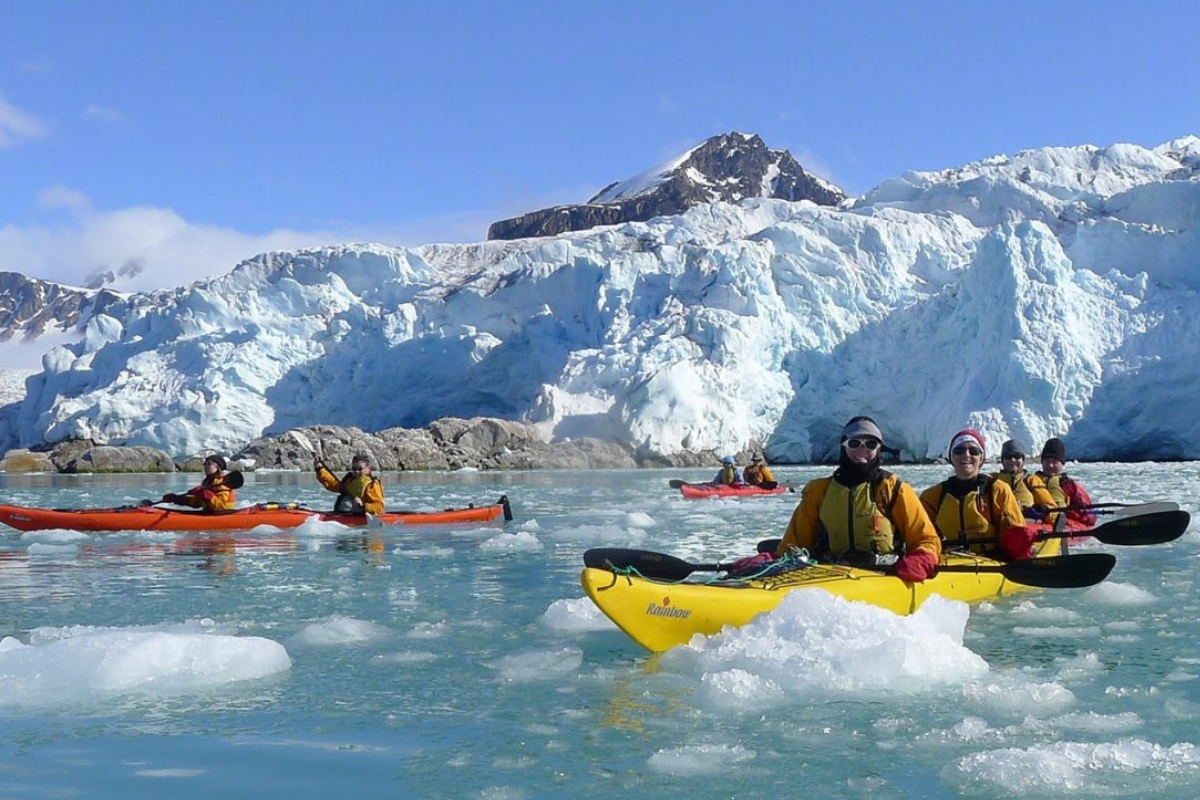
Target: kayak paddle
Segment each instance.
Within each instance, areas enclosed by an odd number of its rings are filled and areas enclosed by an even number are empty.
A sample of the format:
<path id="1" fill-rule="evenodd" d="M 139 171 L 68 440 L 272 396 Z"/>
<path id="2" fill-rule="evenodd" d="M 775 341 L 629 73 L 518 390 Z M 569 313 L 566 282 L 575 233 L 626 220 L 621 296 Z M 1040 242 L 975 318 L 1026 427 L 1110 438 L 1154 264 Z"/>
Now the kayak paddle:
<path id="1" fill-rule="evenodd" d="M 1108 515 L 1125 517 L 1179 510 L 1179 506 L 1176 502 L 1162 501 L 1135 504 L 1115 503 L 1110 503 L 1075 505 L 1046 509 L 1047 513 L 1071 511 L 1091 511 L 1101 515 Z"/>
<path id="2" fill-rule="evenodd" d="M 681 580 L 694 572 L 701 571 L 717 572 L 727 568 L 720 563 L 708 564 L 693 564 L 672 556 L 650 551 L 619 548 L 593 548 L 584 552 L 584 563 L 586 567 L 606 569 L 636 569 L 642 576 L 667 580 Z"/>
<path id="3" fill-rule="evenodd" d="M 1097 553 L 1039 558 L 1006 563 L 991 563 L 939 565 L 938 572 L 975 573 L 980 574 L 997 573 L 1014 582 L 1029 586 L 1045 588 L 1080 588 L 1094 585 L 1104 579 L 1116 564 L 1116 558 L 1110 554 Z M 585 551 L 584 562 L 587 567 L 606 569 L 635 569 L 645 577 L 666 580 L 681 580 L 698 571 L 723 571 L 729 567 L 720 563 L 694 564 L 672 556 L 650 551 L 616 548 L 597 548 Z M 894 573 L 894 567 L 859 567 L 865 570 L 888 574 Z"/>
<path id="4" fill-rule="evenodd" d="M 1190 523 L 1190 513 L 1180 510 L 1168 510 L 1127 517 L 1118 517 L 1091 529 L 1083 529 L 1040 532 L 1037 538 L 1041 540 L 1056 538 L 1092 537 L 1104 544 L 1116 546 L 1145 546 L 1167 543 L 1178 539 L 1187 529 Z M 972 540 L 971 544 L 996 544 L 1000 539 L 994 538 Z"/>
<path id="5" fill-rule="evenodd" d="M 1044 588 L 1082 588 L 1094 585 L 1104 580 L 1116 564 L 1116 557 L 1106 553 L 1067 555 L 1031 559 L 995 564 L 966 564 L 940 565 L 937 572 L 976 573 L 999 573 L 1008 580 L 1028 586 Z"/>
<path id="6" fill-rule="evenodd" d="M 1186 531 L 1190 523 L 1190 513 L 1176 509 L 1119 517 L 1104 523 L 1089 531 L 1085 530 L 1066 533 L 1073 535 L 1089 535 L 1106 544 L 1128 546 L 1154 545 L 1176 540 Z"/>

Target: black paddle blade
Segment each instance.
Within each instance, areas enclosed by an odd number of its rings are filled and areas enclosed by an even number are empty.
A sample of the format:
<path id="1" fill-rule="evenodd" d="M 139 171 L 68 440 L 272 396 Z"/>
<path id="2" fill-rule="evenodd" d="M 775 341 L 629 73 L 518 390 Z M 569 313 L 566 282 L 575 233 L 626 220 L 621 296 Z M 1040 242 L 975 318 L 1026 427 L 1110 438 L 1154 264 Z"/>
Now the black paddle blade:
<path id="1" fill-rule="evenodd" d="M 241 488 L 244 484 L 244 474 L 240 471 L 232 471 L 227 473 L 224 481 L 225 485 L 235 490 Z"/>
<path id="2" fill-rule="evenodd" d="M 668 580 L 681 580 L 696 571 L 720 571 L 720 565 L 693 564 L 668 555 L 649 551 L 618 548 L 593 548 L 584 552 L 584 563 L 586 567 L 606 569 L 635 569 L 643 576 Z"/>
<path id="3" fill-rule="evenodd" d="M 687 483 L 687 482 L 680 479 L 670 479 L 669 484 L 670 488 L 679 489 Z"/>
<path id="4" fill-rule="evenodd" d="M 1104 580 L 1115 566 L 1117 560 L 1112 554 L 1099 553 L 1095 554 L 1066 555 L 1017 561 L 1002 565 L 999 570 L 1007 579 L 1024 585 L 1045 588 L 1082 588 L 1092 586 Z"/>
<path id="5" fill-rule="evenodd" d="M 1182 510 L 1175 510 L 1118 518 L 1105 523 L 1090 531 L 1079 531 L 1074 535 L 1090 535 L 1105 544 L 1124 546 L 1136 546 L 1160 544 L 1176 540 L 1186 531 L 1190 523 L 1190 514 Z"/>

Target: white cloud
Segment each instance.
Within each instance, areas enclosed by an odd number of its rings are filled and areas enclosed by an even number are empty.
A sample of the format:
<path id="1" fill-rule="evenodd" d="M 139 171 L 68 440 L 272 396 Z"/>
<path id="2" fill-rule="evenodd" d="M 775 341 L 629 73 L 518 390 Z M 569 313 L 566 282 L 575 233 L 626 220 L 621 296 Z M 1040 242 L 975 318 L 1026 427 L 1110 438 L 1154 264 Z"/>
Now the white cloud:
<path id="1" fill-rule="evenodd" d="M 230 229 L 190 224 L 171 209 L 137 207 L 108 212 L 86 211 L 86 197 L 62 186 L 43 193 L 43 202 L 47 194 L 70 201 L 57 204 L 84 210 L 66 221 L 50 225 L 23 227 L 8 225 L 0 228 L 0 263 L 25 275 L 76 286 L 88 285 L 98 276 L 111 272 L 112 278 L 102 283 L 118 290 L 133 291 L 173 287 L 227 272 L 244 259 L 266 251 L 332 244 L 333 234 L 281 230 L 253 236 Z"/>
<path id="2" fill-rule="evenodd" d="M 43 122 L 33 115 L 18 108 L 7 101 L 4 96 L 0 93 L 0 149 L 15 146 L 24 140 L 38 138 L 46 135 L 47 127 Z"/>
<path id="3" fill-rule="evenodd" d="M 397 226 L 344 225 L 322 230 L 299 231 L 282 228 L 259 234 L 246 233 L 231 228 L 191 223 L 170 208 L 133 207 L 110 211 L 96 210 L 85 193 L 64 185 L 54 185 L 38 193 L 39 207 L 60 211 L 55 221 L 34 225 L 0 225 L 0 269 L 15 271 L 28 276 L 74 286 L 103 285 L 122 291 L 140 291 L 174 287 L 226 273 L 242 261 L 264 252 L 319 247 L 351 242 L 371 242 L 400 247 L 426 243 L 482 241 L 489 223 L 527 210 L 465 213 L 410 221 Z"/>
<path id="4" fill-rule="evenodd" d="M 60 184 L 45 188 L 38 194 L 38 203 L 40 207 L 53 209 L 60 208 L 79 210 L 86 210 L 90 204 L 86 195 L 80 191 Z"/>
<path id="5" fill-rule="evenodd" d="M 94 105 L 89 105 L 82 111 L 82 117 L 86 120 L 98 122 L 106 124 L 115 124 L 123 122 L 125 118 L 124 114 L 115 109 Z"/>

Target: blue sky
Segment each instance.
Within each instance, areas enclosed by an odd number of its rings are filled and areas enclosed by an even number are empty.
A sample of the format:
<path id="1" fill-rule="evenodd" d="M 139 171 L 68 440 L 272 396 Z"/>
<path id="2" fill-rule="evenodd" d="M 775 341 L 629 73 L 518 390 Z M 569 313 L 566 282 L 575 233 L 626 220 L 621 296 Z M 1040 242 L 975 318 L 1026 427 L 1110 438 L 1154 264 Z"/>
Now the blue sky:
<path id="1" fill-rule="evenodd" d="M 759 133 L 771 147 L 788 149 L 809 169 L 855 195 L 906 169 L 940 169 L 996 154 L 1046 146 L 1128 142 L 1149 146 L 1200 131 L 1190 86 L 1199 69 L 1190 4 L 1082 2 L 935 3 L 655 2 L 436 2 L 160 0 L 150 3 L 43 0 L 5 7 L 0 65 L 0 269 L 77 283 L 96 270 L 143 267 L 129 288 L 172 285 L 219 272 L 262 250 L 366 240 L 395 244 L 482 240 L 489 222 L 556 203 L 582 201 L 613 180 L 629 178 L 716 134 L 735 130 Z"/>

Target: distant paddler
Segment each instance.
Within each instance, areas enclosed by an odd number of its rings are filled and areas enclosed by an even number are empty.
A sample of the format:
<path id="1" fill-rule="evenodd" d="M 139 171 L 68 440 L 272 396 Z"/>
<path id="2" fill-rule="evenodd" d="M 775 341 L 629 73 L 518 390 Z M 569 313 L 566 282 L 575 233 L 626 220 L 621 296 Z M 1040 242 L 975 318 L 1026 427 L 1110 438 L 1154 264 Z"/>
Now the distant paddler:
<path id="1" fill-rule="evenodd" d="M 1045 515 L 1044 509 L 1057 505 L 1040 476 L 1027 472 L 1025 468 L 1027 447 L 1012 438 L 1003 443 L 1000 456 L 1001 471 L 993 474 L 994 479 L 1008 484 L 1027 518 L 1041 520 Z"/>
<path id="2" fill-rule="evenodd" d="M 370 457 L 365 454 L 358 454 L 353 457 L 350 470 L 340 479 L 329 470 L 320 455 L 314 455 L 314 468 L 319 482 L 327 489 L 338 494 L 333 508 L 338 513 L 368 514 L 377 515 L 384 512 L 384 494 L 381 481 L 373 475 Z"/>
<path id="3" fill-rule="evenodd" d="M 1066 444 L 1059 438 L 1050 438 L 1045 443 L 1040 455 L 1042 469 L 1036 474 L 1044 483 L 1053 500 L 1052 507 L 1075 507 L 1066 512 L 1068 520 L 1075 526 L 1083 528 L 1094 526 L 1096 522 L 1095 512 L 1082 507 L 1093 505 L 1089 494 L 1083 486 L 1064 471 L 1067 458 Z"/>
<path id="4" fill-rule="evenodd" d="M 242 485 L 242 473 L 226 473 L 227 461 L 221 454 L 214 454 L 205 458 L 203 465 L 205 477 L 200 484 L 182 494 L 168 493 L 163 495 L 160 502 L 182 505 L 210 512 L 230 510 L 236 508 L 236 488 Z"/>
<path id="5" fill-rule="evenodd" d="M 750 485 L 757 486 L 767 485 L 772 486 L 776 485 L 776 480 L 770 468 L 765 462 L 764 456 L 759 453 L 755 453 L 751 459 L 751 464 L 745 468 L 743 475 L 745 482 Z"/>

